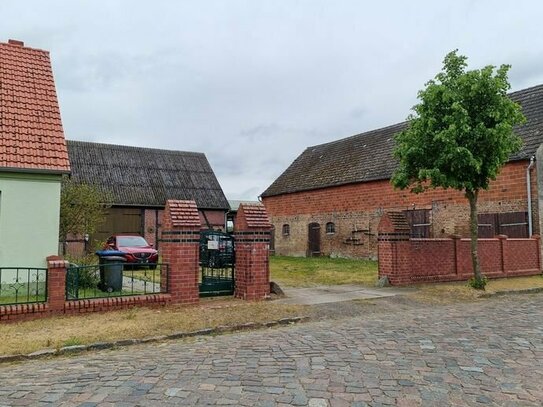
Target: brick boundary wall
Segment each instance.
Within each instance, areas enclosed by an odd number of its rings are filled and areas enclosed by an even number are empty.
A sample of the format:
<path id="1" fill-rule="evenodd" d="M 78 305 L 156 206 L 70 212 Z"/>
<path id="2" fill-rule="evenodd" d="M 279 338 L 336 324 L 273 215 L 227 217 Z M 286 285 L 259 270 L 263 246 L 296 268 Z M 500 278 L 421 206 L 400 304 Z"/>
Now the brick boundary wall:
<path id="1" fill-rule="evenodd" d="M 419 283 L 436 282 L 461 281 L 467 280 L 473 276 L 473 270 L 471 262 L 470 240 L 456 236 L 450 238 L 428 239 L 410 239 L 408 225 L 403 212 L 386 212 L 379 223 L 378 247 L 379 269 L 379 278 L 387 276 L 391 285 L 406 285 Z M 538 275 L 541 271 L 540 238 L 537 234 L 527 239 L 509 239 L 506 235 L 501 235 L 496 238 L 478 239 L 478 252 L 483 275 L 489 278 Z"/>
<path id="2" fill-rule="evenodd" d="M 40 318 L 56 315 L 72 315 L 90 312 L 103 312 L 113 310 L 119 310 L 132 308 L 138 306 L 162 306 L 172 302 L 172 296 L 169 294 L 154 294 L 135 296 L 112 297 L 91 299 L 71 300 L 66 300 L 65 284 L 68 262 L 62 259 L 58 256 L 48 256 L 47 261 L 48 268 L 47 275 L 47 301 L 43 303 L 39 303 L 8 305 L 0 306 L 0 322 L 15 322 Z"/>
<path id="3" fill-rule="evenodd" d="M 69 263 L 58 256 L 48 256 L 47 261 L 47 301 L 43 303 L 22 304 L 0 306 L 0 322 L 22 321 L 56 315 L 71 315 L 90 312 L 100 312 L 127 309 L 139 306 L 163 306 L 169 304 L 195 304 L 199 302 L 199 252 L 200 218 L 194 201 L 182 201 L 168 200 L 163 214 L 161 240 L 162 262 L 168 264 L 169 273 L 167 278 L 161 278 L 161 289 L 166 285 L 168 293 L 75 300 L 66 300 L 66 274 Z M 235 297 L 247 300 L 266 299 L 270 294 L 269 271 L 269 244 L 271 225 L 263 205 L 242 205 L 239 209 L 235 232 L 236 261 L 235 290 Z"/>

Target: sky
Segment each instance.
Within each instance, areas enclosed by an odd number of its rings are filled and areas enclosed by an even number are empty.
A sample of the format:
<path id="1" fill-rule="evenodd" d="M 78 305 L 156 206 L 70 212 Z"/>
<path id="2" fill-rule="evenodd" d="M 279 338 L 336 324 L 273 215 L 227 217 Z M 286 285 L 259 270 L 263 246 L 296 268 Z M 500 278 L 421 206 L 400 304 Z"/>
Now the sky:
<path id="1" fill-rule="evenodd" d="M 205 153 L 228 199 L 254 200 L 280 175 L 305 148 L 404 121 L 417 100 L 417 92 L 440 71 L 445 54 L 454 49 L 468 57 L 469 68 L 506 64 L 512 65 L 509 77 L 513 91 L 543 83 L 543 1 L 454 1 L 267 0 L 167 1 L 116 0 L 0 0 L 0 42 L 19 38 L 26 46 L 50 50 L 66 139 Z"/>

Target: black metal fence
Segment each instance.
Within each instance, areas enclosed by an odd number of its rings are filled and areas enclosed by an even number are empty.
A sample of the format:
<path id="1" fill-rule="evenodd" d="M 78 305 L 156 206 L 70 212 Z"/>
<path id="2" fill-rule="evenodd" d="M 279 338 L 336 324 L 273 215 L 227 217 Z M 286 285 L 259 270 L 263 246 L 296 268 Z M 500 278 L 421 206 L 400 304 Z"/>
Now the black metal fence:
<path id="1" fill-rule="evenodd" d="M 66 283 L 66 299 L 71 300 L 140 295 L 168 293 L 168 275 L 169 269 L 168 265 L 160 263 L 134 266 L 121 263 L 107 263 L 98 265 L 82 266 L 71 264 L 67 270 Z"/>
<path id="2" fill-rule="evenodd" d="M 47 269 L 43 268 L 26 268 L 4 267 L 0 269 L 0 305 L 26 304 L 31 303 L 39 303 L 47 301 Z"/>

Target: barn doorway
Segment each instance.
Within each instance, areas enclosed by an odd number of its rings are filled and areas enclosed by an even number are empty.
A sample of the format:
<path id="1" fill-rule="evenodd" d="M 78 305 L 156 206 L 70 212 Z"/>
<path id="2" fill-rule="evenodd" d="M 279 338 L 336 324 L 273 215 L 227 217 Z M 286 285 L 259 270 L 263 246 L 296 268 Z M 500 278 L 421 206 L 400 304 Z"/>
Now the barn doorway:
<path id="1" fill-rule="evenodd" d="M 320 225 L 317 223 L 310 223 L 308 226 L 308 250 L 307 257 L 317 257 L 321 255 L 320 246 Z"/>

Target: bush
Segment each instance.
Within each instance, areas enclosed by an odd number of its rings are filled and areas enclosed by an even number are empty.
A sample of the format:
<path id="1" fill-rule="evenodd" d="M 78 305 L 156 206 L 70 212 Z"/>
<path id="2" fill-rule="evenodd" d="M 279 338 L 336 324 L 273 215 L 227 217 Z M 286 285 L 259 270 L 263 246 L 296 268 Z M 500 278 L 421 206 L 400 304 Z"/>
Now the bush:
<path id="1" fill-rule="evenodd" d="M 468 281 L 468 285 L 473 288 L 479 290 L 485 290 L 485 288 L 488 282 L 488 278 L 484 276 L 480 279 L 475 278 L 477 277 L 473 277 Z"/>
<path id="2" fill-rule="evenodd" d="M 82 257 L 75 257 L 67 255 L 66 254 L 65 259 L 72 265 L 82 267 L 78 269 L 77 278 L 77 286 L 79 289 L 92 288 L 96 288 L 100 280 L 99 276 L 98 257 L 94 254 L 88 254 Z"/>

